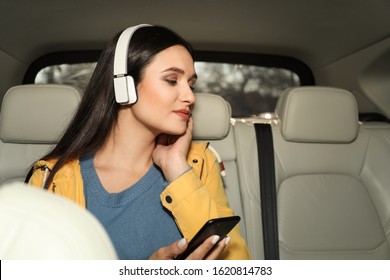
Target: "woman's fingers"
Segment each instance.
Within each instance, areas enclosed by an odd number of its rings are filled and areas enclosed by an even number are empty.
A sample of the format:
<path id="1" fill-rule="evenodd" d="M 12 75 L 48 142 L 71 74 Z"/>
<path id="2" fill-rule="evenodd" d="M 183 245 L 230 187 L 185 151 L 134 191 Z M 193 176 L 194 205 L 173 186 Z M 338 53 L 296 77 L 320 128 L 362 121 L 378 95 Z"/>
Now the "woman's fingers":
<path id="1" fill-rule="evenodd" d="M 223 251 L 229 242 L 231 237 L 226 237 L 220 241 L 220 236 L 214 235 L 207 239 L 186 258 L 186 260 L 204 260 L 202 259 L 211 260 L 216 260 Z M 183 238 L 167 246 L 162 247 L 152 254 L 149 258 L 151 260 L 172 260 L 176 256 L 184 252 L 188 246 L 188 244 L 185 238 Z"/>
<path id="2" fill-rule="evenodd" d="M 226 242 L 226 238 L 220 240 L 220 236 L 214 235 L 207 239 L 196 249 L 187 258 L 187 260 L 196 260 L 209 259 L 207 260 L 217 259 L 218 257 L 222 252 L 225 248 L 228 242 Z"/>
<path id="3" fill-rule="evenodd" d="M 167 246 L 163 247 L 162 247 L 152 254 L 149 258 L 151 260 L 172 260 L 175 256 L 180 254 L 184 252 L 188 245 L 188 244 L 185 238 L 183 238 Z"/>
<path id="4" fill-rule="evenodd" d="M 207 254 L 205 259 L 208 260 L 214 260 L 218 258 L 219 256 L 224 250 L 230 241 L 230 237 L 225 237 L 224 239 L 220 240 L 208 254 Z"/>

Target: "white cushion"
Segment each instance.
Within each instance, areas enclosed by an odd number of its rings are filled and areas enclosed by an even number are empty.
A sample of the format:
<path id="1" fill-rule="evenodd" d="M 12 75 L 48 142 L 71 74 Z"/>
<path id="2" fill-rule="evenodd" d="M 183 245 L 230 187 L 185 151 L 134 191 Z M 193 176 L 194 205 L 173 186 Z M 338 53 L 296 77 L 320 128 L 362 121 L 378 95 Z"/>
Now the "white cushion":
<path id="1" fill-rule="evenodd" d="M 34 188 L 22 183 L 14 183 L 0 187 L 0 259 L 118 259 L 112 243 L 105 230 L 95 217 L 85 209 L 66 199 L 49 192 Z"/>

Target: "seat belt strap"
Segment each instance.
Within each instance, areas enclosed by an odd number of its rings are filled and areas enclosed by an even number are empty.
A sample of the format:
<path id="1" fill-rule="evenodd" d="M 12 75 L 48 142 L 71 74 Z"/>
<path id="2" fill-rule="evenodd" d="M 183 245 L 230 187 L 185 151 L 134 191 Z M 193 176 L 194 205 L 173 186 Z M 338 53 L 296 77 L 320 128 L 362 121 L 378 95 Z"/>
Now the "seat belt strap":
<path id="1" fill-rule="evenodd" d="M 257 123 L 255 127 L 257 143 L 259 166 L 260 190 L 260 196 L 262 216 L 263 239 L 264 249 L 264 256 L 266 260 L 279 260 L 279 243 L 278 232 L 277 209 L 276 192 L 275 175 L 274 152 L 272 132 L 271 125 L 267 124 Z"/>

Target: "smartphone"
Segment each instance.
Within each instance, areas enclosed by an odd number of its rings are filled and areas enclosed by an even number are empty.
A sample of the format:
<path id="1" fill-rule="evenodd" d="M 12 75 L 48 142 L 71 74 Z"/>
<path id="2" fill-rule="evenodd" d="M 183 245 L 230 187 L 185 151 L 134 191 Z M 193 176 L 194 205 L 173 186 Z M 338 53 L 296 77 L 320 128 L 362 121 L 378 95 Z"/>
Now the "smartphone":
<path id="1" fill-rule="evenodd" d="M 175 257 L 174 259 L 179 260 L 184 260 L 200 245 L 208 238 L 213 235 L 216 235 L 220 236 L 220 240 L 222 240 L 237 224 L 240 220 L 240 216 L 228 216 L 230 217 L 225 217 L 212 219 L 206 222 L 203 226 L 191 240 L 188 244 L 187 250 L 181 254 Z"/>

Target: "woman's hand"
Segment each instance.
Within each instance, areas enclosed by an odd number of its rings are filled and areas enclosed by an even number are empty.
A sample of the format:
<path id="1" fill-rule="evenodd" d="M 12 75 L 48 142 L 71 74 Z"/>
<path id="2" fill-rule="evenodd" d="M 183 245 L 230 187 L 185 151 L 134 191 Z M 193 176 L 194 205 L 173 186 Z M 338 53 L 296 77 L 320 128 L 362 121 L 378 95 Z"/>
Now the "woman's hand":
<path id="1" fill-rule="evenodd" d="M 186 260 L 216 260 L 223 251 L 229 242 L 231 238 L 227 237 L 218 242 L 219 236 L 214 235 L 205 240 L 204 242 L 187 257 Z M 188 244 L 185 238 L 175 242 L 168 246 L 163 247 L 158 250 L 150 256 L 149 260 L 172 260 L 176 256 L 184 252 L 188 245 Z"/>
<path id="2" fill-rule="evenodd" d="M 156 146 L 153 152 L 152 156 L 154 163 L 158 165 L 164 173 L 165 178 L 168 182 L 172 182 L 175 179 L 181 175 L 190 168 L 186 160 L 188 152 L 192 138 L 193 122 L 192 117 L 188 121 L 186 132 L 182 135 L 177 136 L 162 134 L 158 136 L 156 142 Z"/>

